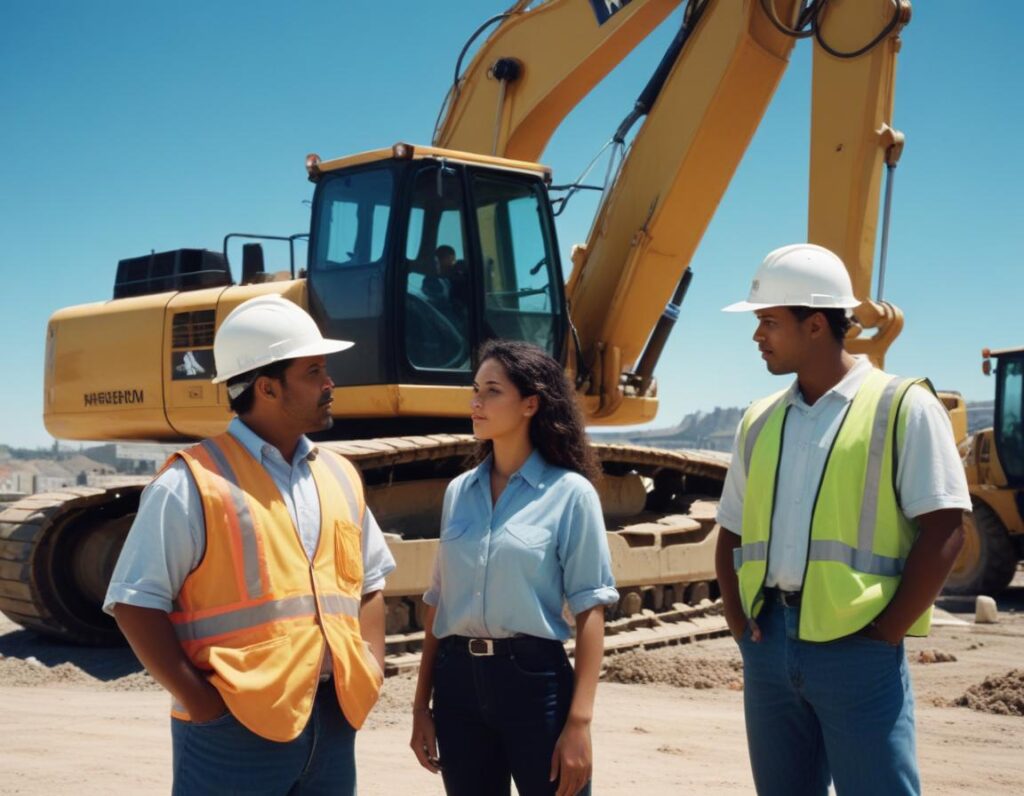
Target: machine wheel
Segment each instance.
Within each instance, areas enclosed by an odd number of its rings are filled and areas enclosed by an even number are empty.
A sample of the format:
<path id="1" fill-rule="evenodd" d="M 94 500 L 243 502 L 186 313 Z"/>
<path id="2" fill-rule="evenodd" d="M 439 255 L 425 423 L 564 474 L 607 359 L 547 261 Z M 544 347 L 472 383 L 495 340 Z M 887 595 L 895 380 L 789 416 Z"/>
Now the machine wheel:
<path id="1" fill-rule="evenodd" d="M 1005 527 L 999 517 L 989 506 L 978 500 L 973 500 L 973 513 L 964 516 L 965 541 L 964 546 L 945 585 L 945 592 L 949 594 L 997 594 L 1007 587 L 1014 576 L 1017 565 L 1016 551 Z"/>

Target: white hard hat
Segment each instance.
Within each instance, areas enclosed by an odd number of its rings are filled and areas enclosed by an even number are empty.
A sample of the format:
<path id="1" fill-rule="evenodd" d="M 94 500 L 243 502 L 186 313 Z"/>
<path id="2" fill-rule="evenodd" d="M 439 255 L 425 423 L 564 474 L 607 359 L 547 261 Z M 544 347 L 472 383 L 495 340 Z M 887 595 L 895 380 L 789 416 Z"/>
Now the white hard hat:
<path id="1" fill-rule="evenodd" d="M 211 382 L 218 383 L 282 360 L 328 354 L 345 350 L 353 346 L 353 342 L 323 338 L 314 320 L 298 305 L 276 294 L 271 294 L 247 300 L 234 309 L 224 320 L 216 332 L 214 343 L 216 375 Z"/>
<path id="2" fill-rule="evenodd" d="M 769 253 L 764 259 L 754 277 L 748 299 L 722 308 L 726 312 L 739 312 L 756 310 L 779 306 L 803 306 L 824 309 L 857 307 L 861 302 L 854 297 L 850 277 L 841 259 L 828 249 L 814 244 L 803 243 L 781 247 Z"/>

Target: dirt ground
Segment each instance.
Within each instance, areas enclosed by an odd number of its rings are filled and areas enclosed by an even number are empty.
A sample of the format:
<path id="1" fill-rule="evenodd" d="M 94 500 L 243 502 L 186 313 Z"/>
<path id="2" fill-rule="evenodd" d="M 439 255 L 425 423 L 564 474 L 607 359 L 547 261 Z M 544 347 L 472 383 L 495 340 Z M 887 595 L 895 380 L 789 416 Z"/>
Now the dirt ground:
<path id="1" fill-rule="evenodd" d="M 128 794 L 167 793 L 170 783 L 170 750 L 166 695 L 146 676 L 128 650 L 84 650 L 48 643 L 0 618 L 0 794 Z M 715 641 L 609 659 L 607 680 L 599 689 L 594 727 L 595 793 L 640 795 L 665 793 L 746 794 L 754 792 L 746 756 L 742 708 L 742 675 L 735 646 L 728 638 Z M 1024 794 L 1024 671 L 1024 578 L 1019 574 L 1014 588 L 1000 598 L 1000 623 L 974 626 L 971 601 L 946 600 L 941 605 L 950 612 L 929 639 L 909 641 L 908 650 L 917 702 L 919 755 L 925 794 Z M 443 793 L 440 780 L 419 768 L 407 746 L 412 677 L 389 678 L 381 702 L 358 739 L 360 792 L 363 796 Z M 954 705 L 960 700 L 984 710 Z"/>

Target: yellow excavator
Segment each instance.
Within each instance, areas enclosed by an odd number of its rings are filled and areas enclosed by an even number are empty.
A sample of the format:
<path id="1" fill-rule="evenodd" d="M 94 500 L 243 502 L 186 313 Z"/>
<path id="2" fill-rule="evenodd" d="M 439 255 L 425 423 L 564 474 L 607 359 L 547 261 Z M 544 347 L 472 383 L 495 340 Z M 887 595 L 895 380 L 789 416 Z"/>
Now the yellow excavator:
<path id="1" fill-rule="evenodd" d="M 1016 573 L 1018 562 L 1024 558 L 1024 348 L 982 351 L 984 374 L 996 373 L 994 425 L 969 436 L 961 444 L 973 508 L 965 525 L 965 545 L 947 581 L 946 591 L 955 594 L 996 594 L 1008 586 Z"/>
<path id="2" fill-rule="evenodd" d="M 246 243 L 237 283 L 224 253 L 189 248 L 120 261 L 111 299 L 57 311 L 46 330 L 44 413 L 48 431 L 64 439 L 184 442 L 221 432 L 230 418 L 225 389 L 211 383 L 214 329 L 236 305 L 254 296 L 276 292 L 308 310 L 326 335 L 356 341 L 355 354 L 330 359 L 336 423 L 320 441 L 352 459 L 364 474 L 368 498 L 399 563 L 387 586 L 389 634 L 416 632 L 436 544 L 442 493 L 472 447 L 466 416 L 476 347 L 491 336 L 529 340 L 564 361 L 590 425 L 624 425 L 652 420 L 657 409 L 656 365 L 686 292 L 691 259 L 801 37 L 814 41 L 808 239 L 840 254 L 850 271 L 857 296 L 871 296 L 883 167 L 892 175 L 904 138 L 891 127 L 896 57 L 911 8 L 905 0 L 617 0 L 521 0 L 477 29 L 489 34 L 463 71 L 460 61 L 430 146 L 402 144 L 337 159 L 306 158 L 306 171 L 314 187 L 306 264 L 275 272 L 266 270 L 260 242 Z M 108 579 L 145 484 L 106 490 L 84 487 L 25 498 L 0 513 L 0 611 L 26 627 L 78 643 L 116 643 L 118 630 L 100 608 Z M 598 444 L 605 476 L 600 487 L 617 581 L 624 595 L 618 611 L 628 614 L 707 596 L 713 578 L 714 512 L 726 466 L 708 455 Z M 584 184 L 554 187 L 550 169 L 537 163 L 554 131 L 572 108 L 660 23 L 681 7 L 681 24 L 656 71 L 608 144 L 609 168 L 588 241 L 574 248 L 567 282 L 555 237 L 555 214 Z M 857 332 L 849 347 L 880 362 L 903 322 L 897 307 L 871 299 L 856 310 Z"/>

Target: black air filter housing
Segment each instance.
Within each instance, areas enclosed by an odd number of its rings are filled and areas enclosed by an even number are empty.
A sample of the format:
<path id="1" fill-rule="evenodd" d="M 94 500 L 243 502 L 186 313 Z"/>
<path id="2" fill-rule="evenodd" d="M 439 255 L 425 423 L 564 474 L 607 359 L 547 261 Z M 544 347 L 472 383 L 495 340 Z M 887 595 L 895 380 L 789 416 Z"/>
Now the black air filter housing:
<path id="1" fill-rule="evenodd" d="M 185 291 L 211 287 L 232 285 L 232 281 L 228 263 L 223 254 L 203 249 L 180 249 L 159 253 L 155 253 L 119 261 L 113 294 L 114 299 L 168 292 Z"/>

